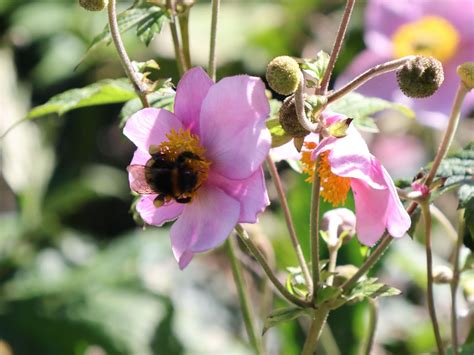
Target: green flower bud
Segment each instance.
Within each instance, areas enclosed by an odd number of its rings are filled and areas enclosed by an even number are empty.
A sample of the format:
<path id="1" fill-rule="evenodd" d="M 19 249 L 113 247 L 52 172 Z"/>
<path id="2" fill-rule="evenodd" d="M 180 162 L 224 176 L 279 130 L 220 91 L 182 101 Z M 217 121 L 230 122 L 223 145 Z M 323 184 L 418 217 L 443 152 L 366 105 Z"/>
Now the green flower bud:
<path id="1" fill-rule="evenodd" d="M 298 86 L 300 78 L 300 69 L 298 63 L 292 58 L 288 56 L 280 56 L 275 58 L 268 64 L 266 72 L 266 78 L 271 88 L 278 93 L 282 95 L 290 95 L 295 92 Z"/>
<path id="2" fill-rule="evenodd" d="M 293 137 L 303 137 L 310 133 L 305 128 L 301 126 L 297 116 L 294 96 L 286 98 L 283 103 L 280 109 L 279 114 L 279 120 L 282 127 L 285 131 L 287 133 Z"/>
<path id="3" fill-rule="evenodd" d="M 442 65 L 438 60 L 432 57 L 417 56 L 398 69 L 396 73 L 399 86 L 402 92 L 407 96 L 413 98 L 422 98 L 430 96 L 434 94 L 444 81 L 444 75 Z"/>
<path id="4" fill-rule="evenodd" d="M 469 90 L 473 89 L 474 87 L 474 62 L 465 62 L 457 67 L 456 71 L 461 80 Z"/>
<path id="5" fill-rule="evenodd" d="M 100 11 L 104 9 L 108 4 L 108 0 L 79 0 L 79 2 L 80 6 L 89 11 Z"/>

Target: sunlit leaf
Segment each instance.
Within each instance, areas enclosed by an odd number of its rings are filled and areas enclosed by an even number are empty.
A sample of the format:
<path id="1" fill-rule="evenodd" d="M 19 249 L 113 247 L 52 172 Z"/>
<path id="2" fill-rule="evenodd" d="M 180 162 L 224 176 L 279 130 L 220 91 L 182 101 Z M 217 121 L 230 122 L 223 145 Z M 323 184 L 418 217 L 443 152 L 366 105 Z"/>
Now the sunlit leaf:
<path id="1" fill-rule="evenodd" d="M 126 78 L 120 79 L 107 79 L 79 89 L 74 89 L 68 90 L 60 94 L 54 96 L 44 104 L 36 107 L 31 110 L 26 117 L 26 119 L 32 119 L 49 114 L 55 113 L 61 115 L 67 112 L 78 108 L 124 102 L 133 99 L 136 95 L 132 86 Z"/>
<path id="2" fill-rule="evenodd" d="M 297 59 L 303 72 L 311 79 L 307 79 L 306 84 L 307 88 L 312 88 L 318 86 L 326 70 L 329 60 L 329 54 L 323 51 L 319 51 L 314 59 L 305 58 Z"/>
<path id="3" fill-rule="evenodd" d="M 377 278 L 370 278 L 358 282 L 349 295 L 347 300 L 354 301 L 360 301 L 366 298 L 374 298 L 392 296 L 398 295 L 402 292 L 397 289 L 382 283 L 377 282 Z"/>
<path id="4" fill-rule="evenodd" d="M 281 125 L 278 118 L 272 118 L 266 121 L 266 125 L 269 130 L 271 134 L 272 140 L 272 148 L 274 148 L 282 145 L 289 142 L 292 138 L 292 136 L 286 133 L 286 132 Z"/>

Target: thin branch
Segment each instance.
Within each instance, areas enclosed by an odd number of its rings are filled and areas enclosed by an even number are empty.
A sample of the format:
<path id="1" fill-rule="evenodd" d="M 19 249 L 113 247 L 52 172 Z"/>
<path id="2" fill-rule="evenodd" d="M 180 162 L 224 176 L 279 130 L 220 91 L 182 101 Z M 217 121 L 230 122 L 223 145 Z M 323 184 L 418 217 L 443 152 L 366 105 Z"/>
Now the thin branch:
<path id="1" fill-rule="evenodd" d="M 326 71 L 325 72 L 319 88 L 316 88 L 316 93 L 326 94 L 328 88 L 331 75 L 335 66 L 336 61 L 339 55 L 344 39 L 355 2 L 355 0 L 348 0 L 345 7 L 344 12 L 333 47 Z"/>
<path id="2" fill-rule="evenodd" d="M 393 71 L 397 69 L 411 59 L 415 58 L 415 56 L 407 56 L 401 58 L 378 65 L 374 66 L 358 76 L 338 90 L 329 94 L 328 97 L 328 104 L 332 103 L 336 101 L 347 94 L 355 90 L 362 85 L 368 81 L 376 77 L 385 73 Z"/>
<path id="3" fill-rule="evenodd" d="M 185 71 L 190 69 L 191 67 L 190 41 L 189 40 L 189 18 L 190 10 L 186 9 L 184 12 L 178 15 L 179 24 L 181 36 L 182 50 L 183 51 Z"/>
<path id="4" fill-rule="evenodd" d="M 297 237 L 296 232 L 290 210 L 288 204 L 283 186 L 275 164 L 269 155 L 266 160 L 267 165 L 271 176 L 275 186 L 283 212 L 285 219 L 292 244 L 295 250 L 296 255 L 306 283 L 309 293 L 312 293 L 313 285 L 310 273 L 305 259 L 303 253 L 301 246 Z"/>
<path id="5" fill-rule="evenodd" d="M 176 20 L 175 0 L 166 0 L 166 4 L 170 12 L 170 29 L 172 37 L 175 54 L 178 70 L 180 77 L 183 75 L 186 70 L 186 66 L 184 57 L 182 49 L 180 44 L 177 27 Z"/>
<path id="6" fill-rule="evenodd" d="M 320 178 L 317 169 L 320 163 L 320 155 L 316 160 L 313 175 L 312 190 L 311 197 L 310 220 L 310 234 L 311 252 L 312 272 L 314 289 L 313 296 L 313 301 L 315 300 L 320 279 L 319 252 L 319 217 L 320 195 Z"/>
<path id="7" fill-rule="evenodd" d="M 367 339 L 363 343 L 363 347 L 360 355 L 370 355 L 374 340 L 376 328 L 377 328 L 378 312 L 378 303 L 376 299 L 368 298 L 369 314 Z"/>
<path id="8" fill-rule="evenodd" d="M 465 85 L 461 82 L 460 82 L 457 90 L 448 124 L 448 126 L 445 131 L 443 138 L 431 167 L 430 171 L 427 176 L 425 181 L 425 185 L 429 187 L 433 181 L 440 164 L 443 158 L 445 157 L 454 137 L 459 121 L 462 103 L 468 91 Z"/>
<path id="9" fill-rule="evenodd" d="M 426 255 L 427 277 L 427 294 L 428 308 L 432 324 L 437 346 L 439 355 L 444 353 L 443 345 L 436 314 L 436 311 L 434 303 L 433 288 L 433 273 L 431 241 L 431 231 L 432 225 L 431 214 L 429 208 L 429 201 L 421 203 L 422 213 L 424 219 L 425 229 L 425 239 Z"/>
<path id="10" fill-rule="evenodd" d="M 148 107 L 150 106 L 146 97 L 147 91 L 145 84 L 141 82 L 136 73 L 129 58 L 120 35 L 120 32 L 117 21 L 116 8 L 116 0 L 110 0 L 108 4 L 108 17 L 109 27 L 112 39 L 120 58 L 122 65 L 127 76 L 132 83 L 136 92 L 142 103 L 143 107 Z"/>
<path id="11" fill-rule="evenodd" d="M 305 80 L 303 75 L 300 71 L 300 78 L 298 86 L 296 91 L 294 95 L 295 101 L 295 106 L 298 120 L 301 126 L 308 131 L 314 132 L 318 129 L 318 125 L 310 121 L 307 117 L 305 111 L 304 98 L 304 94 Z"/>
<path id="12" fill-rule="evenodd" d="M 218 18 L 220 7 L 220 0 L 212 0 L 212 10 L 210 42 L 209 62 L 208 69 L 208 74 L 214 82 L 216 79 L 216 52 L 217 32 Z"/>
<path id="13" fill-rule="evenodd" d="M 228 238 L 226 242 L 227 252 L 230 260 L 235 283 L 237 289 L 243 317 L 249 339 L 257 354 L 262 355 L 264 354 L 263 346 L 261 341 L 261 337 L 257 333 L 253 318 L 255 313 L 252 308 L 250 300 L 242 273 L 241 266 L 236 257 L 234 250 L 236 249 L 234 238 Z"/>
<path id="14" fill-rule="evenodd" d="M 247 233 L 241 225 L 237 225 L 235 228 L 236 231 L 241 240 L 256 259 L 261 266 L 264 270 L 267 276 L 276 288 L 282 295 L 284 298 L 298 306 L 302 307 L 307 308 L 312 306 L 312 304 L 299 298 L 292 294 L 282 285 L 273 271 L 268 264 L 263 254 L 257 246 L 253 242 Z"/>

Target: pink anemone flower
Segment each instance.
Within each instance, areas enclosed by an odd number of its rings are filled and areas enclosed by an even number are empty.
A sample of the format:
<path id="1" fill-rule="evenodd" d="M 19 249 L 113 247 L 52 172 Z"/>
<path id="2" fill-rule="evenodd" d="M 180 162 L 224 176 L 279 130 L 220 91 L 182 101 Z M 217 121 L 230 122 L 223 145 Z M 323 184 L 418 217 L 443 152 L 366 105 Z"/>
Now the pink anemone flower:
<path id="1" fill-rule="evenodd" d="M 269 115 L 269 104 L 265 94 L 265 86 L 259 78 L 242 75 L 225 78 L 215 84 L 201 68 L 193 68 L 184 75 L 177 87 L 173 113 L 163 109 L 151 108 L 143 109 L 130 117 L 125 126 L 124 133 L 137 147 L 128 169 L 130 186 L 132 190 L 142 195 L 136 207 L 141 217 L 147 224 L 161 226 L 166 222 L 177 219 L 170 231 L 172 249 L 181 269 L 187 266 L 195 253 L 203 252 L 216 247 L 224 242 L 237 223 L 256 223 L 258 214 L 269 205 L 262 167 L 262 163 L 269 151 L 271 138 L 264 121 Z"/>
<path id="2" fill-rule="evenodd" d="M 382 75 L 364 84 L 358 91 L 364 95 L 375 96 L 405 104 L 413 109 L 417 113 L 417 117 L 422 124 L 441 129 L 445 127 L 459 81 L 456 71 L 457 66 L 467 61 L 472 61 L 474 54 L 474 2 L 470 0 L 458 0 L 454 1 L 442 0 L 419 0 L 405 1 L 383 0 L 368 0 L 365 15 L 365 33 L 364 38 L 367 49 L 354 59 L 352 63 L 336 82 L 336 87 L 340 87 L 356 76 L 369 68 L 387 61 L 408 55 L 417 55 L 433 56 L 443 63 L 445 81 L 436 93 L 430 97 L 423 99 L 413 99 L 405 97 L 399 89 L 394 72 Z M 464 114 L 469 114 L 474 107 L 474 90 L 467 95 L 463 106 Z"/>
<path id="3" fill-rule="evenodd" d="M 321 184 L 321 195 L 324 200 L 330 202 L 336 207 L 344 203 L 350 189 L 352 189 L 355 201 L 356 223 L 356 230 L 359 241 L 368 246 L 374 245 L 381 237 L 386 229 L 392 237 L 403 237 L 410 227 L 411 221 L 400 200 L 393 182 L 387 171 L 381 164 L 369 151 L 366 143 L 358 131 L 351 125 L 343 138 L 329 137 L 323 139 L 318 144 L 316 134 L 306 136 L 304 146 L 300 155 L 303 171 L 311 175 L 306 181 L 312 181 L 314 172 L 319 173 Z M 296 150 L 290 141 L 287 146 L 279 150 L 279 159 L 294 158 Z M 347 119 L 346 116 L 324 112 L 323 117 L 328 125 L 338 121 Z M 315 159 L 320 156 L 320 164 L 315 168 Z"/>

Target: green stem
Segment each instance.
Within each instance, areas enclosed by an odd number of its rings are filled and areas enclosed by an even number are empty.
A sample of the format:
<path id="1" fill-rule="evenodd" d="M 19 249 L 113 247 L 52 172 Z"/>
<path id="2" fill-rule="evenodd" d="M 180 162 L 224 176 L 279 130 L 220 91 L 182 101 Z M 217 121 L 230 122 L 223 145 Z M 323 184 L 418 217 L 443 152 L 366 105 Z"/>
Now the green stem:
<path id="1" fill-rule="evenodd" d="M 167 7 L 170 9 L 170 28 L 177 64 L 178 71 L 180 78 L 184 73 L 186 68 L 184 56 L 181 48 L 179 40 L 177 27 L 176 22 L 176 16 L 175 5 L 174 0 L 166 0 Z"/>
<path id="2" fill-rule="evenodd" d="M 457 90 L 447 128 L 446 129 L 443 138 L 431 167 L 430 171 L 427 176 L 425 181 L 425 185 L 429 187 L 433 181 L 440 164 L 442 160 L 445 156 L 451 144 L 455 134 L 459 121 L 462 103 L 468 91 L 469 91 L 464 84 L 460 82 Z"/>
<path id="3" fill-rule="evenodd" d="M 253 242 L 247 233 L 239 223 L 235 228 L 236 231 L 241 240 L 245 245 L 261 266 L 270 280 L 278 291 L 279 291 L 284 298 L 296 305 L 305 308 L 311 307 L 312 304 L 301 299 L 290 293 L 281 283 L 276 276 L 273 271 L 268 264 L 263 254 L 257 246 Z"/>
<path id="4" fill-rule="evenodd" d="M 301 246 L 297 237 L 296 232 L 290 210 L 288 204 L 283 186 L 280 178 L 278 172 L 277 167 L 269 155 L 266 160 L 267 166 L 275 186 L 284 215 L 290 237 L 293 246 L 301 269 L 308 289 L 310 294 L 312 292 L 313 286 L 310 272 L 306 263 Z"/>
<path id="5" fill-rule="evenodd" d="M 347 94 L 355 90 L 362 85 L 368 81 L 382 74 L 393 71 L 397 69 L 411 59 L 415 58 L 415 56 L 407 56 L 402 58 L 387 62 L 373 67 L 364 72 L 358 76 L 338 90 L 333 92 L 328 95 L 328 104 L 332 103 L 336 101 Z"/>
<path id="6" fill-rule="evenodd" d="M 337 247 L 328 247 L 329 255 L 328 271 L 331 273 L 334 273 L 336 266 L 337 258 L 339 247 L 340 246 L 335 246 Z M 327 278 L 327 284 L 331 286 L 333 283 L 334 276 L 332 275 Z"/>
<path id="7" fill-rule="evenodd" d="M 453 355 L 457 355 L 459 346 L 458 341 L 457 318 L 457 303 L 456 298 L 457 290 L 459 283 L 460 274 L 459 265 L 459 261 L 460 251 L 463 244 L 465 222 L 461 214 L 459 219 L 458 234 L 454 252 L 453 265 L 453 276 L 451 282 L 451 331 L 452 343 Z"/>
<path id="8" fill-rule="evenodd" d="M 320 178 L 317 169 L 320 163 L 320 156 L 316 160 L 313 174 L 313 178 L 311 198 L 310 219 L 310 232 L 311 254 L 312 269 L 313 283 L 313 302 L 315 301 L 317 292 L 319 285 L 320 279 L 319 252 L 319 217 L 320 195 Z"/>
<path id="9" fill-rule="evenodd" d="M 117 21 L 116 8 L 116 0 L 110 0 L 108 4 L 108 20 L 111 37 L 121 61 L 124 71 L 134 87 L 135 90 L 142 103 L 143 107 L 148 107 L 150 106 L 146 97 L 147 89 L 145 85 L 141 82 L 136 73 L 129 58 L 120 35 L 120 32 Z"/>
<path id="10" fill-rule="evenodd" d="M 226 244 L 228 255 L 231 263 L 233 276 L 237 289 L 242 312 L 243 317 L 248 336 L 253 347 L 258 355 L 263 355 L 264 353 L 263 346 L 260 338 L 257 333 L 253 318 L 254 312 L 251 305 L 248 293 L 247 292 L 240 264 L 235 255 L 234 249 L 236 248 L 234 238 L 227 238 Z"/>
<path id="11" fill-rule="evenodd" d="M 425 229 L 425 240 L 426 254 L 427 276 L 427 296 L 428 308 L 432 324 L 438 350 L 438 354 L 444 354 L 443 346 L 435 309 L 433 291 L 432 255 L 431 242 L 431 230 L 432 224 L 430 211 L 429 206 L 429 200 L 421 203 L 422 214 L 424 219 Z"/>
<path id="12" fill-rule="evenodd" d="M 305 342 L 302 351 L 302 355 L 312 355 L 316 348 L 318 341 L 320 337 L 329 312 L 330 311 L 324 308 L 320 308 L 314 311 L 314 317 L 312 322 Z"/>
<path id="13" fill-rule="evenodd" d="M 369 314 L 367 339 L 363 342 L 363 346 L 361 350 L 361 355 L 370 355 L 373 344 L 376 329 L 377 325 L 378 315 L 378 307 L 377 300 L 371 299 L 369 298 L 368 304 L 369 306 Z"/>
<path id="14" fill-rule="evenodd" d="M 326 94 L 328 88 L 331 75 L 340 52 L 350 19 L 355 2 L 355 0 L 348 0 L 345 7 L 344 12 L 333 47 L 326 71 L 325 72 L 319 88 L 316 88 L 316 93 Z"/>
<path id="15" fill-rule="evenodd" d="M 208 70 L 208 74 L 214 82 L 216 79 L 216 52 L 217 32 L 218 18 L 220 7 L 220 0 L 212 0 L 212 14 L 211 21 L 210 44 L 209 61 Z"/>
<path id="16" fill-rule="evenodd" d="M 191 56 L 190 52 L 189 31 L 189 18 L 190 10 L 186 9 L 184 12 L 178 15 L 180 29 L 181 37 L 182 47 L 184 58 L 185 70 L 189 70 L 191 67 Z"/>

